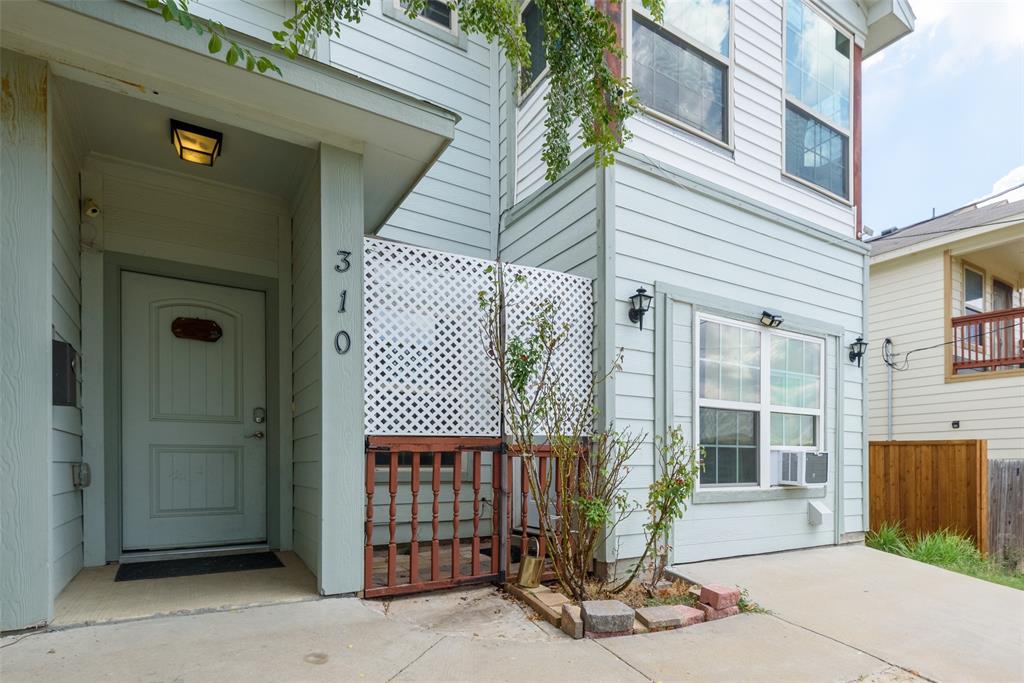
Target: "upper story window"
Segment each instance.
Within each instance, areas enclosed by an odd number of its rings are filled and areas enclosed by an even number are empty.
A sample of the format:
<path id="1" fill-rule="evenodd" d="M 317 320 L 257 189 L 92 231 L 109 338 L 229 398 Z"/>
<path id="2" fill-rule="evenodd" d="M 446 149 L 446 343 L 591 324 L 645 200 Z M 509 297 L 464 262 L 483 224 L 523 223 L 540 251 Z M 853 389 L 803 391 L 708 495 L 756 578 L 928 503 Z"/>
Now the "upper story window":
<path id="1" fill-rule="evenodd" d="M 729 144 L 729 74 L 731 63 L 730 0 L 665 0 L 663 25 L 659 25 L 636 3 L 632 12 L 631 33 L 631 77 L 641 103 L 651 113 L 720 143 Z"/>
<path id="2" fill-rule="evenodd" d="M 786 46 L 785 172 L 845 200 L 849 198 L 852 65 L 852 41 L 850 36 L 839 29 L 803 0 L 786 0 L 785 41 Z"/>
<path id="3" fill-rule="evenodd" d="M 521 92 L 525 95 L 546 71 L 546 53 L 544 43 L 543 13 L 535 2 L 528 0 L 521 8 L 521 17 L 525 30 L 525 37 L 528 43 L 530 51 L 530 64 L 522 68 L 520 78 Z"/>
<path id="4" fill-rule="evenodd" d="M 456 20 L 454 11 L 447 3 L 440 0 L 428 0 L 425 6 L 418 15 L 421 20 L 426 21 L 453 32 L 456 30 Z M 401 0 L 396 0 L 403 11 L 409 4 Z"/>
<path id="5" fill-rule="evenodd" d="M 771 450 L 812 451 L 820 449 L 822 441 L 824 347 L 822 340 L 788 333 L 770 332 L 746 323 L 700 316 L 697 383 L 698 399 L 698 432 L 705 457 L 700 486 L 761 486 L 769 466 L 768 455 Z"/>
<path id="6" fill-rule="evenodd" d="M 975 314 L 984 312 L 985 308 L 985 274 L 968 266 L 964 266 L 964 314 Z"/>

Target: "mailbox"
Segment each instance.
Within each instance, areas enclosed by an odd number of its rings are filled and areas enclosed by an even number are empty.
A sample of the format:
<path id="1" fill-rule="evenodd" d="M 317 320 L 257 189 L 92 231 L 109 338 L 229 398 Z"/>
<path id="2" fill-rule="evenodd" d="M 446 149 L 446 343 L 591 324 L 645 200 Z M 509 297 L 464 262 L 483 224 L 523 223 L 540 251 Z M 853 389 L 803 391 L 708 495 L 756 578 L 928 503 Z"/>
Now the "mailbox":
<path id="1" fill-rule="evenodd" d="M 60 406 L 77 406 L 77 353 L 70 343 L 55 338 L 52 342 L 52 381 L 53 405 Z"/>

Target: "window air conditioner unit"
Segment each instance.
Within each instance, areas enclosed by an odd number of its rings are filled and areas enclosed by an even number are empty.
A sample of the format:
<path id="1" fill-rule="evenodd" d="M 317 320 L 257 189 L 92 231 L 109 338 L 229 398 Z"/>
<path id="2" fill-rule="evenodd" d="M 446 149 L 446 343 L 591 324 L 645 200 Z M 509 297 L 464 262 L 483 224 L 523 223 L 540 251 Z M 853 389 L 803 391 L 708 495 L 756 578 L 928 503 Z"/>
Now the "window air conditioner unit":
<path id="1" fill-rule="evenodd" d="M 773 460 L 773 471 L 778 485 L 807 487 L 824 486 L 828 481 L 828 452 L 779 451 L 772 451 Z"/>

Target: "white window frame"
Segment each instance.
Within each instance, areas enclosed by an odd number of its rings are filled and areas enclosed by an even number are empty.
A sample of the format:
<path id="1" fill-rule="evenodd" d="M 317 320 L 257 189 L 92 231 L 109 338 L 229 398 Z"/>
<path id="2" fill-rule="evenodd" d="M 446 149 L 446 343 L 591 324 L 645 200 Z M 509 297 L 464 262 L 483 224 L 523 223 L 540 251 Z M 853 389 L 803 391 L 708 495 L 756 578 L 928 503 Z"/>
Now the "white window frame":
<path id="1" fill-rule="evenodd" d="M 628 15 L 625 25 L 623 44 L 626 49 L 626 75 L 631 83 L 633 79 L 633 66 L 632 41 L 634 14 L 638 14 L 655 25 L 660 29 L 670 33 L 703 55 L 717 62 L 725 68 L 726 92 L 725 110 L 723 117 L 726 124 L 726 137 L 724 141 L 709 134 L 685 122 L 641 104 L 640 108 L 642 113 L 655 119 L 731 151 L 735 150 L 734 98 L 735 8 L 736 0 L 729 0 L 729 53 L 727 57 L 722 56 L 720 52 L 682 31 L 655 20 L 638 1 L 623 0 L 623 9 Z"/>
<path id="2" fill-rule="evenodd" d="M 961 301 L 962 315 L 967 315 L 984 313 L 988 311 L 987 282 L 987 275 L 986 271 L 963 260 Z M 981 277 L 982 286 L 981 309 L 976 311 L 969 309 L 968 305 L 967 290 L 967 274 L 969 271 Z"/>
<path id="3" fill-rule="evenodd" d="M 775 450 L 817 452 L 823 450 L 825 434 L 826 372 L 827 338 L 776 329 L 770 329 L 761 325 L 699 311 L 695 311 L 693 322 L 693 337 L 692 386 L 694 399 L 693 432 L 695 444 L 700 445 L 700 411 L 701 407 L 743 411 L 758 410 L 757 427 L 758 483 L 738 485 L 722 484 L 702 485 L 698 477 L 695 490 L 732 491 L 754 491 L 771 489 L 771 413 L 784 413 L 817 416 L 815 428 L 815 445 L 808 447 L 779 447 Z M 700 394 L 700 324 L 707 321 L 760 332 L 760 401 L 753 403 L 702 398 Z M 773 336 L 797 339 L 817 343 L 819 347 L 819 407 L 811 409 L 776 405 L 771 403 L 771 356 L 770 341 Z"/>
<path id="4" fill-rule="evenodd" d="M 517 107 L 521 107 L 532 94 L 539 89 L 542 83 L 546 82 L 549 72 L 549 66 L 545 57 L 545 64 L 544 68 L 527 88 L 518 94 Z M 513 75 L 513 82 L 517 92 L 521 81 L 521 70 L 514 70 Z M 519 18 L 521 22 L 524 13 L 527 7 L 533 0 L 523 0 L 520 5 L 519 10 Z"/>
<path id="5" fill-rule="evenodd" d="M 806 8 L 815 12 L 850 41 L 850 81 L 849 115 L 850 125 L 848 129 L 816 113 L 801 101 L 789 95 L 786 81 L 788 44 L 786 27 L 787 23 L 788 1 L 783 0 L 781 29 L 782 33 L 782 93 L 783 97 L 781 117 L 782 141 L 782 157 L 781 172 L 782 176 L 800 184 L 847 206 L 853 206 L 854 163 L 853 156 L 853 128 L 855 124 L 855 55 L 856 45 L 854 35 L 836 22 L 812 0 L 799 0 Z M 849 197 L 843 197 L 786 170 L 787 131 L 786 120 L 786 108 L 790 103 L 806 115 L 846 136 L 847 156 L 847 188 Z"/>
<path id="6" fill-rule="evenodd" d="M 451 15 L 452 19 L 450 28 L 442 25 L 426 17 L 421 14 L 417 14 L 413 19 L 415 21 L 421 21 L 439 30 L 447 32 L 455 36 L 459 35 L 458 13 L 456 8 L 451 8 Z M 396 10 L 404 14 L 406 10 L 402 5 L 402 0 L 393 0 L 394 6 Z"/>

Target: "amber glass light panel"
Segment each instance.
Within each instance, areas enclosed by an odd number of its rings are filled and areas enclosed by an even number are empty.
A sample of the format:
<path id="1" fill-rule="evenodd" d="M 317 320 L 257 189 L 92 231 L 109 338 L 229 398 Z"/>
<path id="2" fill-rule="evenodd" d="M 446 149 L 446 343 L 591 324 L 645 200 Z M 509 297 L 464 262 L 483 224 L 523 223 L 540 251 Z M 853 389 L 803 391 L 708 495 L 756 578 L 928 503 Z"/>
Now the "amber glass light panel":
<path id="1" fill-rule="evenodd" d="M 171 135 L 173 144 L 178 155 L 182 160 L 206 166 L 213 166 L 216 158 L 220 155 L 222 146 L 222 133 L 172 119 L 171 124 Z"/>

